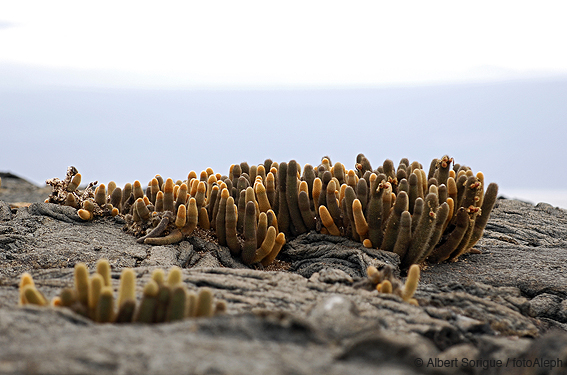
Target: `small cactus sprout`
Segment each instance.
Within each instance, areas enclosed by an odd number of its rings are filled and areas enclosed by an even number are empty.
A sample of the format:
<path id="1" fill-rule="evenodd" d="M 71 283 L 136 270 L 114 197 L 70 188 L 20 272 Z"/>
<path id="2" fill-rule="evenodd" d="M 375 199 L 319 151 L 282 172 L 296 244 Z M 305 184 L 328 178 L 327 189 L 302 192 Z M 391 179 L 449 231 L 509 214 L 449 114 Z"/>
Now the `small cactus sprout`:
<path id="1" fill-rule="evenodd" d="M 48 302 L 45 298 L 36 288 L 33 284 L 27 284 L 20 290 L 20 295 L 23 296 L 24 304 L 31 304 L 41 306 L 47 306 Z"/>
<path id="2" fill-rule="evenodd" d="M 414 264 L 415 265 L 410 266 L 408 273 L 407 279 L 402 292 L 402 297 L 404 301 L 409 302 L 412 298 L 417 288 L 419 282 L 420 276 L 420 269 L 418 265 Z"/>

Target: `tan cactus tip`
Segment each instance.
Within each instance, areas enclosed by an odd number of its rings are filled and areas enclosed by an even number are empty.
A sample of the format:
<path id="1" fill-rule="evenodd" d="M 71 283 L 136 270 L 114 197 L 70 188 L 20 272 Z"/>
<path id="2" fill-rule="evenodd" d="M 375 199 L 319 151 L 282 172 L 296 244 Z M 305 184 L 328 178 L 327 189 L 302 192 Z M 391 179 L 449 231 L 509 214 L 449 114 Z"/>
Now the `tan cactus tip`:
<path id="1" fill-rule="evenodd" d="M 164 284 L 165 280 L 165 272 L 162 268 L 153 270 L 152 274 L 151 275 L 151 279 L 155 281 L 158 285 Z"/>
<path id="2" fill-rule="evenodd" d="M 174 286 L 182 282 L 182 269 L 176 266 L 173 266 L 169 271 L 167 278 L 167 284 L 170 286 Z"/>
<path id="3" fill-rule="evenodd" d="M 392 285 L 390 281 L 388 280 L 384 280 L 382 283 L 377 286 L 377 289 L 382 293 L 391 294 L 392 292 Z"/>
<path id="4" fill-rule="evenodd" d="M 83 220 L 86 221 L 90 221 L 93 217 L 92 211 L 91 213 L 90 211 L 83 209 L 79 209 L 77 212 L 78 216 Z"/>
<path id="5" fill-rule="evenodd" d="M 419 265 L 415 264 L 410 267 L 408 273 L 407 279 L 402 293 L 402 297 L 404 301 L 409 302 L 412 298 L 417 288 L 419 282 L 420 274 L 420 270 Z"/>

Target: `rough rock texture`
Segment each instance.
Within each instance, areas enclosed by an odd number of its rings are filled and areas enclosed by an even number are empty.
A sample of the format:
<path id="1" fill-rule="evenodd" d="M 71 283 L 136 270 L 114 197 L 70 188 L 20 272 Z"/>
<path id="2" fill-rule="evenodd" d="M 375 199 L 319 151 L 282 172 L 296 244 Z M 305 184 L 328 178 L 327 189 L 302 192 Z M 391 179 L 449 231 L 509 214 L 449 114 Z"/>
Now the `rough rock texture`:
<path id="1" fill-rule="evenodd" d="M 77 222 L 74 210 L 44 203 L 40 190 L 18 197 L 18 182 L 3 180 L 0 190 L 0 374 L 128 374 L 132 373 L 173 374 L 315 374 L 378 374 L 453 374 L 508 373 L 523 374 L 566 373 L 567 361 L 567 211 L 542 204 L 535 206 L 512 200 L 498 199 L 483 239 L 475 246 L 481 253 L 464 256 L 457 262 L 425 267 L 416 297 L 420 307 L 405 304 L 399 297 L 353 287 L 364 275 L 366 267 L 400 263 L 396 255 L 366 248 L 347 239 L 310 233 L 288 242 L 279 258 L 290 265 L 288 271 L 253 270 L 230 256 L 229 250 L 195 237 L 175 245 L 153 247 L 137 243 L 135 238 L 122 231 L 123 222 L 108 218 L 86 223 Z M 226 300 L 228 307 L 226 315 L 155 325 L 96 324 L 66 310 L 17 306 L 19 277 L 25 270 L 33 274 L 37 287 L 50 299 L 64 286 L 72 285 L 74 263 L 85 262 L 92 269 L 99 258 L 110 259 L 116 289 L 121 268 L 134 267 L 138 277 L 138 294 L 153 268 L 183 267 L 184 281 L 190 290 L 206 286 L 212 289 L 216 298 Z M 27 200 L 33 205 L 11 204 Z"/>

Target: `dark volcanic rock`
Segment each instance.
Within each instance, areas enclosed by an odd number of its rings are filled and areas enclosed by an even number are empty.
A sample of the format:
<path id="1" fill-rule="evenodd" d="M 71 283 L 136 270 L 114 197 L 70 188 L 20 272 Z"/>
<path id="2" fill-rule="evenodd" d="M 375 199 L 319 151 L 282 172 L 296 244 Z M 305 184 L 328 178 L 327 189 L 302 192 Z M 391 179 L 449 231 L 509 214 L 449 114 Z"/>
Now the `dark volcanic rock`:
<path id="1" fill-rule="evenodd" d="M 419 308 L 403 302 L 399 297 L 353 287 L 362 279 L 369 264 L 379 268 L 386 264 L 398 267 L 397 255 L 367 248 L 344 238 L 308 233 L 288 242 L 280 257 L 288 266 L 279 271 L 252 269 L 230 256 L 229 250 L 195 236 L 176 245 L 154 246 L 136 243 L 136 239 L 122 231 L 123 224 L 109 217 L 86 223 L 76 221 L 74 210 L 43 203 L 16 207 L 0 201 L 0 373 L 85 374 L 151 373 L 186 374 L 308 374 L 319 373 L 396 374 L 565 373 L 564 368 L 516 367 L 520 360 L 562 360 L 567 367 L 567 212 L 544 204 L 534 206 L 513 200 L 498 200 L 483 238 L 476 247 L 482 254 L 469 254 L 458 261 L 425 267 L 416 297 L 420 304 Z M 113 268 L 113 286 L 117 289 L 120 270 L 131 266 L 138 276 L 138 294 L 154 268 L 183 267 L 183 281 L 191 291 L 208 286 L 217 298 L 228 302 L 226 315 L 158 325 L 96 324 L 64 309 L 17 307 L 19 275 L 26 271 L 32 273 L 37 286 L 49 299 L 57 295 L 62 287 L 73 285 L 73 265 L 83 261 L 92 269 L 99 258 L 108 258 Z M 4 177 L 0 198 L 12 203 L 27 200 L 6 193 Z"/>

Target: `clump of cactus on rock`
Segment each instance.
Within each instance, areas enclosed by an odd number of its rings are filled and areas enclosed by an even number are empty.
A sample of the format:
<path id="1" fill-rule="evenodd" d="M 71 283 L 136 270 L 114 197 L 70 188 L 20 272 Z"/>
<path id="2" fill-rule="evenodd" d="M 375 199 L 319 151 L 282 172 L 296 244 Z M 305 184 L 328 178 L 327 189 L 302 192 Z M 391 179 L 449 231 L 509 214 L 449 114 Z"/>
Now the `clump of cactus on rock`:
<path id="1" fill-rule="evenodd" d="M 332 164 L 329 157 L 324 157 L 317 167 L 307 164 L 302 169 L 295 160 L 279 163 L 268 159 L 262 164 L 249 166 L 246 162 L 231 165 L 228 175 L 216 174 L 209 168 L 198 175 L 192 170 L 184 181 L 164 180 L 159 174 L 143 189 L 139 180 L 120 188 L 112 182 L 107 185 L 92 183 L 79 192 L 80 176 L 74 167 L 69 168 L 65 180 L 51 179 L 46 182 L 55 188 L 47 201 L 76 207 L 82 220 L 91 220 L 97 216 L 119 216 L 124 218 L 126 231 L 136 236 L 141 243 L 160 245 L 177 243 L 199 231 L 212 232 L 220 245 L 228 247 L 233 256 L 240 257 L 245 264 L 271 264 L 288 239 L 313 230 L 362 242 L 367 247 L 393 252 L 399 255 L 402 269 L 408 269 L 413 264 L 453 261 L 471 250 L 482 234 L 497 196 L 498 186 L 492 182 L 485 188 L 483 173 L 475 173 L 468 167 L 453 163 L 453 159 L 447 156 L 432 161 L 427 172 L 420 163 L 403 158 L 396 168 L 389 158 L 374 170 L 364 154 L 358 154 L 353 170 L 340 163 Z"/>

